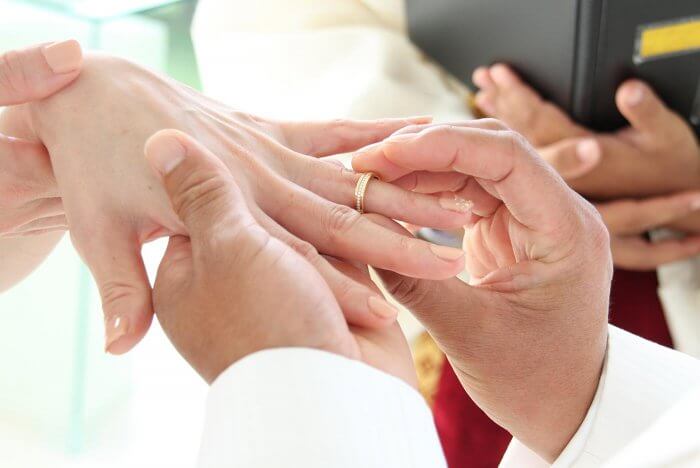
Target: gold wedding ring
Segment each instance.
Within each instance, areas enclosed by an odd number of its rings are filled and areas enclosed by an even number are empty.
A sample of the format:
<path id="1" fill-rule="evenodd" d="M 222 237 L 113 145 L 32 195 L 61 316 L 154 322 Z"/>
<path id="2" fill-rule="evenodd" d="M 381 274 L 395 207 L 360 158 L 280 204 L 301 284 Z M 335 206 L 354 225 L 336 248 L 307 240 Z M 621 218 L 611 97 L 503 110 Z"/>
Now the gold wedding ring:
<path id="1" fill-rule="evenodd" d="M 362 174 L 358 180 L 355 189 L 356 210 L 361 214 L 363 214 L 365 210 L 365 195 L 367 187 L 369 183 L 373 178 L 378 178 L 375 174 L 371 172 L 367 172 Z"/>

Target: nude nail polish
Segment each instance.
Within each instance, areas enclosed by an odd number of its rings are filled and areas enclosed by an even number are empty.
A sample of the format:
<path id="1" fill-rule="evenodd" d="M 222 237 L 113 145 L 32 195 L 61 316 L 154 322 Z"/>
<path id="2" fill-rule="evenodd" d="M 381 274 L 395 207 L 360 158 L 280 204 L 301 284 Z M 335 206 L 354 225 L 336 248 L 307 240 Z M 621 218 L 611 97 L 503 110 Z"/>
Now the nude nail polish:
<path id="1" fill-rule="evenodd" d="M 464 252 L 462 250 L 449 247 L 432 244 L 431 243 L 430 248 L 434 254 L 438 257 L 443 260 L 449 261 L 453 261 L 458 259 L 464 256 Z"/>
<path id="2" fill-rule="evenodd" d="M 440 198 L 439 201 L 440 206 L 444 209 L 461 213 L 469 213 L 473 207 L 473 203 L 469 200 L 459 197 L 455 195 L 448 195 Z"/>
<path id="3" fill-rule="evenodd" d="M 106 329 L 105 331 L 106 335 L 105 342 L 105 352 L 110 353 L 111 346 L 128 333 L 129 325 L 128 317 L 120 316 L 116 316 L 105 322 Z"/>
<path id="4" fill-rule="evenodd" d="M 68 40 L 51 44 L 44 47 L 42 51 L 47 63 L 54 73 L 59 74 L 63 74 L 73 72 L 79 69 L 82 62 L 82 51 L 78 42 L 74 40 Z"/>
<path id="5" fill-rule="evenodd" d="M 380 298 L 372 296 L 368 300 L 368 307 L 374 314 L 383 319 L 392 319 L 396 317 L 398 313 L 397 309 L 389 304 L 384 300 Z"/>

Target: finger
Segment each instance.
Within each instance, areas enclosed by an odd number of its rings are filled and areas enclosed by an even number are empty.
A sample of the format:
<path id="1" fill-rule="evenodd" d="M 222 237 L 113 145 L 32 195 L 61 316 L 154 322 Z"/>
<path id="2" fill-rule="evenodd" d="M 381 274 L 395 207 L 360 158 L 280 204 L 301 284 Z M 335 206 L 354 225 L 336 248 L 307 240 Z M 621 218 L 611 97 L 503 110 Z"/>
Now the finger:
<path id="1" fill-rule="evenodd" d="M 50 96 L 73 81 L 78 76 L 82 61 L 82 53 L 79 43 L 73 40 L 69 40 L 15 51 L 10 51 L 0 55 L 0 105 L 12 105 L 41 99 Z"/>
<path id="2" fill-rule="evenodd" d="M 416 239 L 408 239 L 374 224 L 349 207 L 332 203 L 298 186 L 282 185 L 274 189 L 280 193 L 280 197 L 271 202 L 263 201 L 262 209 L 294 235 L 311 243 L 323 254 L 359 262 L 417 277 L 441 279 L 453 276 L 461 272 L 464 266 L 464 254 L 461 250 L 432 245 Z M 280 198 L 286 201 L 280 204 Z"/>
<path id="3" fill-rule="evenodd" d="M 457 172 L 446 172 L 440 173 L 425 171 L 414 171 L 392 182 L 392 184 L 409 191 L 420 193 L 433 194 L 439 192 L 452 192 L 456 191 L 464 186 L 468 176 Z"/>
<path id="4" fill-rule="evenodd" d="M 446 126 L 429 128 L 415 135 L 400 135 L 389 138 L 376 150 L 396 165 L 412 170 L 423 170 L 443 172 L 453 170 L 477 178 L 482 186 L 507 205 L 509 210 L 518 221 L 533 229 L 550 231 L 561 227 L 563 222 L 571 218 L 571 205 L 564 202 L 575 196 L 562 182 L 558 175 L 541 159 L 520 135 L 509 131 L 493 131 L 471 128 Z M 551 200 L 546 209 L 542 207 L 541 200 Z"/>
<path id="5" fill-rule="evenodd" d="M 602 155 L 601 147 L 598 141 L 593 138 L 572 138 L 559 141 L 550 145 L 537 149 L 541 156 L 565 179 L 574 179 L 582 176 L 593 170 L 600 162 Z"/>
<path id="6" fill-rule="evenodd" d="M 288 146 L 299 153 L 316 156 L 324 156 L 352 151 L 382 140 L 400 129 L 409 125 L 429 123 L 433 118 L 423 116 L 419 117 L 392 119 L 370 120 L 363 121 L 338 119 L 340 120 L 313 122 L 288 122 L 280 123 Z"/>
<path id="7" fill-rule="evenodd" d="M 373 172 L 380 175 L 381 179 L 387 181 L 391 182 L 404 176 L 411 173 L 411 170 L 396 164 L 388 160 L 380 150 L 382 145 L 381 142 L 359 150 L 353 157 L 352 164 L 354 169 L 359 172 Z M 492 130 L 508 130 L 507 126 L 501 122 L 495 119 L 487 118 L 460 122 L 451 122 L 435 124 L 425 124 L 408 126 L 396 132 L 393 136 L 397 136 L 407 134 L 417 134 L 429 129 L 448 126 L 459 128 L 478 128 Z"/>
<path id="8" fill-rule="evenodd" d="M 669 133 L 678 126 L 678 122 L 682 120 L 679 116 L 670 110 L 649 86 L 638 80 L 628 80 L 619 87 L 616 96 L 616 101 L 620 111 L 634 128 L 644 132 L 659 134 Z"/>
<path id="9" fill-rule="evenodd" d="M 248 227 L 256 224 L 248 209 L 242 194 L 230 172 L 222 162 L 193 138 L 177 130 L 163 130 L 150 137 L 145 146 L 146 159 L 163 180 L 163 184 L 175 211 L 186 227 L 193 242 L 193 248 L 196 256 L 198 248 L 207 248 L 214 254 L 217 250 L 214 245 L 217 240 L 233 238 Z"/>
<path id="10" fill-rule="evenodd" d="M 34 198 L 45 198 L 58 196 L 58 190 L 52 168 L 49 153 L 41 143 L 0 135 L 0 156 L 3 162 L 3 170 L 0 174 L 0 192 L 3 188 L 12 187 L 21 187 Z"/>
<path id="11" fill-rule="evenodd" d="M 21 209 L 5 220 L 0 225 L 0 233 L 11 233 L 16 231 L 26 225 L 43 218 L 49 218 L 55 216 L 63 215 L 64 210 L 61 198 L 44 199 L 34 200 L 24 204 Z"/>
<path id="12" fill-rule="evenodd" d="M 648 241 L 641 236 L 625 237 L 611 236 L 611 247 L 615 265 L 625 269 L 645 271 L 653 270 L 662 265 L 700 255 L 700 236 L 693 236 L 680 239 L 669 239 L 654 243 Z"/>
<path id="13" fill-rule="evenodd" d="M 441 229 L 450 229 L 463 226 L 467 219 L 466 213 L 457 206 L 436 196 L 412 192 L 379 180 L 373 179 L 367 184 L 365 192 L 365 211 L 377 213 L 414 224 Z M 343 166 L 335 166 L 327 164 L 320 164 L 315 160 L 306 159 L 307 169 L 299 172 L 305 180 L 296 182 L 330 201 L 352 207 L 356 206 L 355 190 L 361 174 L 348 170 Z"/>
<path id="14" fill-rule="evenodd" d="M 30 222 L 20 226 L 12 232 L 19 233 L 44 229 L 61 230 L 68 230 L 68 222 L 66 216 L 63 214 L 53 216 L 49 216 L 34 220 Z"/>
<path id="15" fill-rule="evenodd" d="M 611 233 L 622 235 L 636 234 L 643 233 L 651 229 L 668 224 L 683 218 L 700 209 L 700 192 L 684 192 L 677 195 L 658 197 L 642 200 L 621 200 L 600 204 L 597 207 L 604 221 Z"/>
<path id="16" fill-rule="evenodd" d="M 348 323 L 359 326 L 374 328 L 387 326 L 394 321 L 398 313 L 396 309 L 387 303 L 379 293 L 347 276 L 332 266 L 329 260 L 320 255 L 312 245 L 292 235 L 264 213 L 256 213 L 256 218 L 269 233 L 290 247 L 316 268 L 328 285 L 339 304 Z"/>
<path id="17" fill-rule="evenodd" d="M 133 348 L 143 337 L 151 324 L 153 313 L 151 297 L 151 289 L 141 255 L 139 240 L 135 232 L 129 231 L 126 223 L 112 222 L 101 223 L 93 217 L 89 223 L 73 223 L 79 225 L 71 231 L 72 240 L 94 277 L 101 297 L 105 321 L 105 351 L 112 354 L 122 354 Z"/>
<path id="18" fill-rule="evenodd" d="M 482 90 L 489 90 L 495 86 L 493 79 L 490 74 L 488 67 L 483 66 L 476 68 L 472 75 L 472 80 L 475 85 Z"/>

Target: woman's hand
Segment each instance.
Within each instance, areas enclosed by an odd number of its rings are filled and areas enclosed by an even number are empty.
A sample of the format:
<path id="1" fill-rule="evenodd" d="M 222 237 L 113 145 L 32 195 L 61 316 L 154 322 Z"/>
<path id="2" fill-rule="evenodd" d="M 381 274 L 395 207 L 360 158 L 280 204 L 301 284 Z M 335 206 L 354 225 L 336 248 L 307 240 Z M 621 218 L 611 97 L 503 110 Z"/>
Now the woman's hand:
<path id="1" fill-rule="evenodd" d="M 192 138 L 178 132 L 168 130 L 157 133 L 147 144 L 146 157 L 160 176 L 169 198 L 189 237 L 173 236 L 159 270 L 154 290 L 154 304 L 159 321 L 177 349 L 209 384 L 232 363 L 259 350 L 283 347 L 306 347 L 328 351 L 353 359 L 362 360 L 415 386 L 415 373 L 407 344 L 397 324 L 377 330 L 348 326 L 332 291 L 312 264 L 261 226 L 246 205 L 246 198 L 228 169 L 219 159 Z M 364 281 L 361 268 L 333 261 L 335 267 L 360 281 Z M 386 309 L 392 319 L 395 312 Z"/>
<path id="2" fill-rule="evenodd" d="M 334 269 L 319 253 L 350 259 L 415 276 L 435 278 L 452 277 L 464 267 L 461 250 L 430 247 L 427 243 L 401 237 L 368 221 L 348 206 L 354 206 L 354 187 L 359 176 L 332 163 L 313 157 L 347 151 L 381 139 L 402 127 L 426 119 L 371 122 L 285 123 L 267 120 L 236 112 L 178 83 L 163 78 L 123 60 L 96 55 L 86 60 L 81 77 L 68 91 L 33 106 L 15 109 L 14 118 L 26 122 L 48 149 L 61 193 L 74 243 L 95 276 L 102 298 L 106 319 L 108 352 L 119 353 L 129 350 L 145 333 L 152 317 L 151 292 L 140 254 L 141 244 L 160 236 L 187 233 L 142 157 L 143 144 L 150 135 L 163 128 L 174 128 L 195 136 L 227 165 L 243 194 L 255 220 L 273 236 L 290 245 L 314 265 L 331 288 L 350 322 L 370 326 L 385 325 L 391 321 L 379 316 L 374 308 L 378 294 Z M 366 209 L 418 224 L 446 228 L 463 225 L 466 215 L 443 208 L 436 197 L 406 192 L 392 185 L 376 181 L 369 184 Z"/>
<path id="3" fill-rule="evenodd" d="M 450 125 L 425 125 L 405 129 L 390 138 L 357 154 L 352 163 L 357 170 L 377 172 L 385 180 L 426 193 L 439 194 L 472 211 L 466 227 L 464 246 L 471 286 L 456 279 L 441 281 L 425 281 L 382 271 L 381 275 L 389 291 L 421 320 L 447 356 L 468 394 L 492 419 L 550 462 L 557 457 L 581 424 L 598 386 L 606 346 L 608 301 L 612 269 L 607 232 L 596 209 L 569 188 L 555 171 L 538 156 L 525 139 L 496 121 L 487 120 Z"/>
<path id="4" fill-rule="evenodd" d="M 54 248 L 66 228 L 66 222 L 61 201 L 47 151 L 41 143 L 20 138 L 31 136 L 15 126 L 8 125 L 9 119 L 0 113 L 0 292 L 7 290 L 22 280 L 38 266 Z M 78 76 L 82 59 L 81 47 L 74 41 L 46 44 L 0 54 L 0 105 L 9 105 L 43 99 L 70 84 Z"/>

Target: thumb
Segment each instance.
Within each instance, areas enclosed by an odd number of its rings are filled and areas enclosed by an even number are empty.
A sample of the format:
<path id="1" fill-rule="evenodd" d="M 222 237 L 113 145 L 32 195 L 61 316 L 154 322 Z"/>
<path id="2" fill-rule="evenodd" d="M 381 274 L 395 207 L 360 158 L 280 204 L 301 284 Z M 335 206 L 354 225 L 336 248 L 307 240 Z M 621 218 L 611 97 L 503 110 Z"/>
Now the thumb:
<path id="1" fill-rule="evenodd" d="M 240 229 L 253 225 L 255 221 L 248 209 L 242 193 L 233 178 L 228 168 L 212 153 L 191 137 L 177 130 L 163 130 L 152 136 L 147 142 L 145 148 L 146 157 L 153 168 L 162 178 L 164 187 L 176 213 L 183 222 L 193 243 L 193 247 L 211 245 L 213 239 L 234 236 Z"/>
<path id="2" fill-rule="evenodd" d="M 82 49 L 75 39 L 61 42 L 36 46 L 21 50 L 6 52 L 0 56 L 0 105 L 12 105 L 41 99 L 47 97 L 63 88 L 76 79 L 79 74 L 82 63 Z"/>
<path id="3" fill-rule="evenodd" d="M 669 109 L 649 86 L 638 80 L 629 80 L 620 86 L 616 95 L 616 101 L 620 111 L 633 127 L 641 131 L 651 133 L 667 133 L 677 126 L 678 121 L 683 122 L 681 118 Z"/>
<path id="4" fill-rule="evenodd" d="M 74 244 L 93 274 L 101 297 L 105 320 L 105 350 L 112 354 L 122 354 L 130 350 L 142 339 L 149 327 L 152 320 L 152 306 L 150 285 L 140 251 L 140 243 L 135 233 L 128 230 L 125 223 L 102 224 L 97 231 L 81 227 L 71 230 L 71 236 Z M 74 226 L 90 226 L 94 223 L 73 223 Z"/>
<path id="5" fill-rule="evenodd" d="M 601 146 L 597 139 L 590 137 L 585 138 L 572 138 L 561 140 L 548 146 L 539 149 L 540 155 L 566 180 L 578 178 L 590 172 L 600 163 L 602 155 Z"/>

